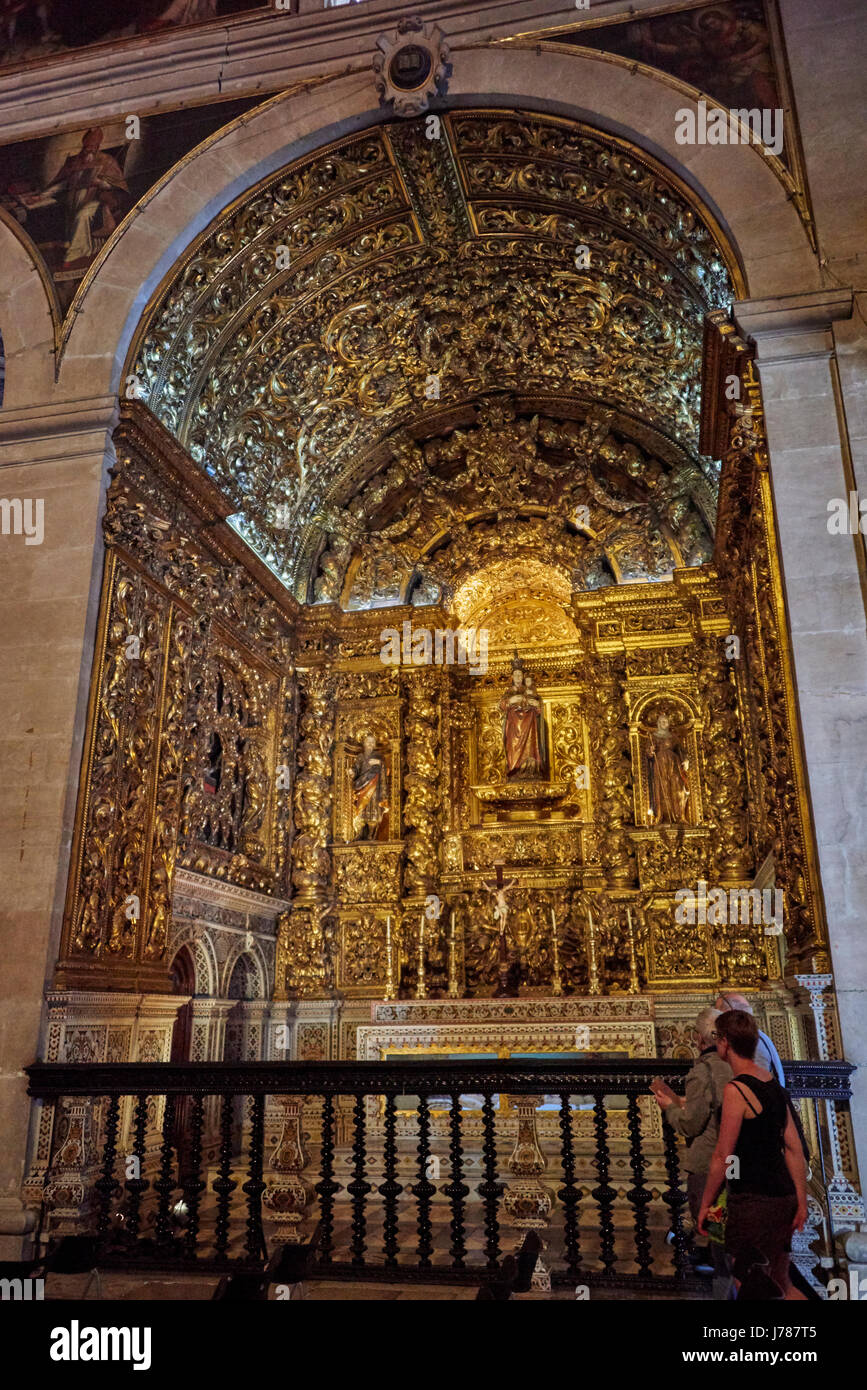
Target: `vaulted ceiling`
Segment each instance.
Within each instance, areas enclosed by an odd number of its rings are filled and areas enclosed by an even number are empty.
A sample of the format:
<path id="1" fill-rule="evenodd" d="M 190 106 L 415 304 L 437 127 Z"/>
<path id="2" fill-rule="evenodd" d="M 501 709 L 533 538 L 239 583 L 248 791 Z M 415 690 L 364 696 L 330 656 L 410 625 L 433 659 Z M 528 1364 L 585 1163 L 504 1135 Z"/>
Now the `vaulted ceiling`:
<path id="1" fill-rule="evenodd" d="M 456 597 L 469 612 L 477 603 L 465 586 L 479 567 L 502 562 L 501 536 L 510 525 L 527 564 L 543 553 L 553 590 L 664 576 L 675 566 L 707 558 L 714 521 L 715 475 L 697 451 L 702 320 L 708 310 L 731 303 L 731 280 L 715 230 L 668 173 L 624 143 L 576 123 L 523 113 L 467 111 L 383 125 L 306 157 L 268 180 L 219 217 L 177 269 L 143 322 L 132 366 L 149 406 L 231 499 L 238 531 L 303 602 L 334 601 L 351 608 Z"/>

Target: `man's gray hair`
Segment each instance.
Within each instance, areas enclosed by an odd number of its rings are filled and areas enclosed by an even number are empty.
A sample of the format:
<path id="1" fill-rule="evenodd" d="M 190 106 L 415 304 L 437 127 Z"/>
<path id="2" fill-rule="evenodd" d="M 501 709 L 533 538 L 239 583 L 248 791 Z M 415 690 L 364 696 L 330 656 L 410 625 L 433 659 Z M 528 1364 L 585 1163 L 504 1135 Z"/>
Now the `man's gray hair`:
<path id="1" fill-rule="evenodd" d="M 737 1010 L 752 1015 L 753 1011 L 752 1007 L 746 997 L 739 993 L 725 994 L 721 993 L 716 997 L 723 1000 L 726 1006 L 723 1012 L 729 1010 Z"/>
<path id="2" fill-rule="evenodd" d="M 701 1038 L 710 1041 L 716 1019 L 721 1016 L 721 1011 L 713 1007 L 708 1007 L 700 1011 L 696 1019 L 695 1027 Z"/>

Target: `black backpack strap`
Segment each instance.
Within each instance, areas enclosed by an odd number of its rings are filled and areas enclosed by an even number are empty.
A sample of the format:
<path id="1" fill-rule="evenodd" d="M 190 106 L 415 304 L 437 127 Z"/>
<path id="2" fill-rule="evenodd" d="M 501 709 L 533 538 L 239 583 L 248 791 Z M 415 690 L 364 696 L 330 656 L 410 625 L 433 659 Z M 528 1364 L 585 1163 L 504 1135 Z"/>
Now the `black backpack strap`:
<path id="1" fill-rule="evenodd" d="M 751 1099 L 741 1088 L 736 1080 L 733 1080 L 731 1084 L 735 1085 L 739 1092 L 746 1101 L 755 1116 L 758 1116 L 761 1112 L 756 1109 Z M 748 1081 L 746 1084 L 749 1085 Z"/>

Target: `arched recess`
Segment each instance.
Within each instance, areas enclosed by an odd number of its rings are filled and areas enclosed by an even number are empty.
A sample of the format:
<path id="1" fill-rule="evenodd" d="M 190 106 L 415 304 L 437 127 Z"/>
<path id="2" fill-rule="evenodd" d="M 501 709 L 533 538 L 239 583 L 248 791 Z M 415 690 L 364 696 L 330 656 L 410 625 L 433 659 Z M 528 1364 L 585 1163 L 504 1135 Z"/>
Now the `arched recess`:
<path id="1" fill-rule="evenodd" d="M 263 1000 L 269 997 L 269 986 L 267 965 L 257 943 L 247 946 L 243 940 L 230 951 L 223 968 L 221 993 L 222 997 L 240 1000 Z"/>
<path id="2" fill-rule="evenodd" d="M 206 929 L 201 925 L 191 924 L 184 927 L 172 937 L 172 949 L 178 954 L 183 946 L 188 949 L 192 957 L 194 965 L 194 993 L 200 997 L 216 997 L 218 992 L 219 968 L 213 943 Z"/>
<path id="3" fill-rule="evenodd" d="M 582 120 L 632 141 L 652 154 L 696 192 L 711 213 L 717 212 L 744 269 L 743 291 L 756 297 L 819 287 L 819 270 L 800 219 L 780 182 L 755 150 L 746 145 L 684 147 L 675 143 L 676 113 L 690 101 L 664 81 L 608 64 L 597 56 L 481 47 L 457 52 L 445 106 L 488 105 L 538 109 Z M 142 312 L 184 250 L 202 233 L 216 214 L 261 179 L 301 155 L 351 131 L 372 126 L 392 116 L 377 108 L 372 76 L 350 76 L 300 94 L 274 97 L 177 166 L 141 203 L 79 302 L 60 361 L 60 381 L 66 393 L 87 395 L 118 390 L 126 354 Z M 575 101 L 551 101 L 550 92 L 576 93 Z"/>
<path id="4" fill-rule="evenodd" d="M 173 1026 L 170 1061 L 175 1062 L 186 1062 L 190 1060 L 190 1054 L 192 1034 L 192 1004 L 190 996 L 196 995 L 196 968 L 192 951 L 189 945 L 184 943 L 176 953 L 169 969 L 169 975 L 173 993 L 187 997 L 185 1002 L 180 1008 Z"/>
<path id="5" fill-rule="evenodd" d="M 673 827 L 702 826 L 706 819 L 706 809 L 703 803 L 704 778 L 700 774 L 700 764 L 704 755 L 703 739 L 704 725 L 701 707 L 687 688 L 669 684 L 651 690 L 636 700 L 630 714 L 629 729 L 635 797 L 635 823 L 640 826 L 655 823 L 650 813 L 649 774 L 647 746 L 654 736 L 651 729 L 661 713 L 670 721 L 672 733 L 684 760 L 684 772 L 687 776 L 688 794 L 682 817 L 673 823 Z"/>

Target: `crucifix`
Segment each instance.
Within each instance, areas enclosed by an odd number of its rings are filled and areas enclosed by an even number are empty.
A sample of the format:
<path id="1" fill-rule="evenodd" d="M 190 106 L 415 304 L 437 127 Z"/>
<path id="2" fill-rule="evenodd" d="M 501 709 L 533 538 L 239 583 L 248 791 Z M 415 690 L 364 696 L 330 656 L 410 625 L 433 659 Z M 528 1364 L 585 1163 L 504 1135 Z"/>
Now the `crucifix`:
<path id="1" fill-rule="evenodd" d="M 498 965 L 499 983 L 495 998 L 509 994 L 509 978 L 510 966 L 508 942 L 506 930 L 509 909 L 506 894 L 517 882 L 516 878 L 511 879 L 505 884 L 503 880 L 503 861 L 497 861 L 495 865 L 496 881 L 483 881 L 484 885 L 494 896 L 494 923 L 499 935 L 498 952 Z"/>

